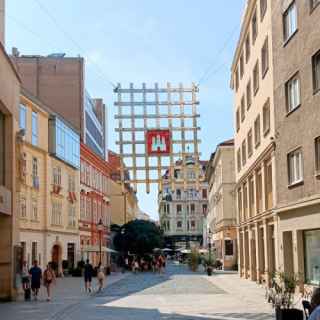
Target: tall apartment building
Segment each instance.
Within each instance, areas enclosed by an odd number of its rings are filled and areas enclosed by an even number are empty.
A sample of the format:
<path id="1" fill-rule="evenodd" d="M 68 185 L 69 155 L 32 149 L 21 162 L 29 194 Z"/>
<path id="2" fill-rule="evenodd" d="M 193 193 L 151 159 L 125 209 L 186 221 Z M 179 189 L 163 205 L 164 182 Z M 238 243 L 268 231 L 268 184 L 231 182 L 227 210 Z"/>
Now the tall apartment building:
<path id="1" fill-rule="evenodd" d="M 206 169 L 206 179 L 208 182 L 208 187 L 209 191 L 208 198 L 207 228 L 211 230 L 213 247 L 216 253 L 216 258 L 222 262 L 224 269 L 234 269 L 237 263 L 237 217 L 234 192 L 235 184 L 234 148 L 234 139 L 222 142 L 218 145 L 215 151 L 211 156 Z"/>
<path id="2" fill-rule="evenodd" d="M 85 144 L 81 143 L 81 162 L 80 187 L 81 191 L 80 198 L 80 218 L 79 225 L 80 235 L 81 255 L 84 260 L 88 258 L 96 267 L 100 261 L 100 242 L 101 240 L 102 250 L 101 261 L 105 267 L 110 261 L 108 251 L 110 244 L 110 235 L 111 213 L 108 183 L 110 176 L 111 169 L 107 162 L 103 160 L 94 153 Z M 99 231 L 98 226 L 102 221 L 103 229 Z"/>
<path id="3" fill-rule="evenodd" d="M 15 268 L 19 265 L 16 263 L 18 256 L 18 228 L 16 216 L 16 155 L 16 139 L 19 128 L 18 122 L 19 118 L 19 114 L 18 110 L 19 102 L 20 78 L 16 71 L 5 50 L 4 41 L 4 35 L 5 25 L 4 20 L 5 10 L 5 0 L 0 0 L 0 80 L 1 84 L 0 95 L 0 235 L 0 300 L 5 300 L 13 298 L 15 294 L 15 276 L 19 270 Z"/>
<path id="4" fill-rule="evenodd" d="M 22 79 L 22 86 L 26 89 L 55 112 L 59 114 L 65 119 L 70 122 L 75 129 L 80 132 L 81 140 L 94 152 L 105 160 L 107 156 L 106 125 L 106 107 L 101 99 L 92 99 L 87 91 L 85 87 L 85 68 L 84 59 L 80 57 L 65 57 L 64 54 L 52 54 L 48 56 L 24 55 L 20 55 L 17 49 L 13 49 L 13 54 L 11 58 L 15 65 Z"/>
<path id="5" fill-rule="evenodd" d="M 273 86 L 274 80 L 274 73 L 272 43 L 273 38 L 272 25 L 272 1 L 262 0 L 248 0 L 242 23 L 240 36 L 234 56 L 232 67 L 232 86 L 235 95 L 234 104 L 235 134 L 236 192 L 238 216 L 239 264 L 240 275 L 260 282 L 264 281 L 268 282 L 269 275 L 278 268 L 278 261 L 277 256 L 278 244 L 276 240 L 277 234 L 277 226 L 275 214 L 276 198 L 275 169 L 275 123 L 274 119 L 275 107 Z"/>
<path id="6" fill-rule="evenodd" d="M 169 176 L 169 169 L 162 178 L 163 191 L 159 192 L 158 201 L 158 209 L 160 220 L 160 225 L 164 232 L 165 242 L 165 246 L 173 249 L 182 248 L 189 248 L 193 246 L 200 247 L 203 243 L 204 219 L 207 213 L 208 201 L 207 192 L 208 186 L 205 180 L 206 161 L 200 161 L 200 171 L 196 164 L 194 158 L 187 155 L 185 161 L 180 160 L 176 162 L 173 170 L 170 171 L 174 173 L 174 177 L 175 191 L 171 187 L 171 180 Z M 197 186 L 196 174 L 199 174 L 199 189 Z"/>
<path id="7" fill-rule="evenodd" d="M 307 284 L 319 285 L 320 281 L 320 107 L 320 0 L 302 1 L 295 0 L 284 2 L 278 7 L 272 17 L 273 48 L 274 62 L 274 99 L 277 107 L 275 111 L 276 131 L 277 210 L 279 221 L 279 268 L 289 273 L 299 273 L 302 281 Z"/>
<path id="8" fill-rule="evenodd" d="M 78 225 L 80 206 L 80 139 L 79 135 L 65 120 L 58 116 L 25 90 L 22 90 L 19 111 L 19 127 L 24 133 L 17 145 L 18 160 L 17 165 L 17 200 L 19 217 L 20 239 L 22 250 L 22 259 L 27 261 L 30 267 L 34 260 L 38 260 L 40 266 L 44 268 L 48 262 L 52 262 L 57 274 L 62 273 L 64 259 L 68 268 L 74 268 L 80 257 L 79 232 Z"/>

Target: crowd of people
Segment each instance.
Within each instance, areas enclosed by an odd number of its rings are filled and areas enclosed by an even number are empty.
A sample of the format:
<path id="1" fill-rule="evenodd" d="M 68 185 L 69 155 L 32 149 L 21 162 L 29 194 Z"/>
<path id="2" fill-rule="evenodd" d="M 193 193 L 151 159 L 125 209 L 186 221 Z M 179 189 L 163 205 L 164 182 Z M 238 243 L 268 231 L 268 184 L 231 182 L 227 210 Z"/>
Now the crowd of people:
<path id="1" fill-rule="evenodd" d="M 164 255 L 160 254 L 158 255 L 149 255 L 141 257 L 139 256 L 131 256 L 119 257 L 119 261 L 118 263 L 122 269 L 123 272 L 127 271 L 131 271 L 135 273 L 140 272 L 153 271 L 151 272 L 162 274 L 165 272 L 166 262 L 166 258 Z"/>

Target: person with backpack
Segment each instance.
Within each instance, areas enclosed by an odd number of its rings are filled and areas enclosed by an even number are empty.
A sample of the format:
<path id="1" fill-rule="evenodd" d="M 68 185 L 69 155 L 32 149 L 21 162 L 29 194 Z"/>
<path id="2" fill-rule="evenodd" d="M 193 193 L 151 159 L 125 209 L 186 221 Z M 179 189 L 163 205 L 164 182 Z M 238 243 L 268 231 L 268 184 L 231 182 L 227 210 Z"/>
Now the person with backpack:
<path id="1" fill-rule="evenodd" d="M 84 275 L 85 287 L 86 293 L 88 290 L 90 294 L 92 290 L 91 287 L 91 286 L 93 271 L 93 267 L 89 262 L 89 258 L 88 260 L 87 258 L 86 263 L 84 266 Z"/>
<path id="2" fill-rule="evenodd" d="M 49 263 L 46 268 L 43 275 L 44 286 L 46 287 L 47 291 L 47 301 L 51 301 L 51 287 L 52 285 L 55 281 L 55 274 L 53 269 L 52 268 L 51 263 Z"/>

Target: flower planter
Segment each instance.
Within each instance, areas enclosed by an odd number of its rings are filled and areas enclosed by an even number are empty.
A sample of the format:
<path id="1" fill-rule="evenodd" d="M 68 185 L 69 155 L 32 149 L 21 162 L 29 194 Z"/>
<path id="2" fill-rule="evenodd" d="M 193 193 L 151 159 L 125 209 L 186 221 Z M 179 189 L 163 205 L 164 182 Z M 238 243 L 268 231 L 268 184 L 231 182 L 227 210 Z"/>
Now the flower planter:
<path id="1" fill-rule="evenodd" d="M 304 318 L 303 311 L 298 309 L 276 309 L 276 320 L 303 320 Z"/>
<path id="2" fill-rule="evenodd" d="M 207 274 L 208 276 L 212 276 L 213 270 L 211 267 L 208 267 L 207 270 Z"/>

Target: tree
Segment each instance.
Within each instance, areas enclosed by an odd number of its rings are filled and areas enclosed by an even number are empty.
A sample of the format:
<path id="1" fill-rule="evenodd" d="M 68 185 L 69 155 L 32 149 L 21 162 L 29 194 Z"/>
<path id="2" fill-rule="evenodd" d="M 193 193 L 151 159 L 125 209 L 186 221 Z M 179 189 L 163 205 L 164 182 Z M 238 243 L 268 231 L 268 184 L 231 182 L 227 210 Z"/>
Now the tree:
<path id="1" fill-rule="evenodd" d="M 149 221 L 141 220 L 136 220 L 128 222 L 126 225 L 121 226 L 114 239 L 114 244 L 116 249 L 121 252 L 129 252 L 134 254 L 143 255 L 148 253 L 152 253 L 153 249 L 157 248 L 161 248 L 163 244 L 163 236 L 161 231 L 159 227 L 154 223 Z"/>

